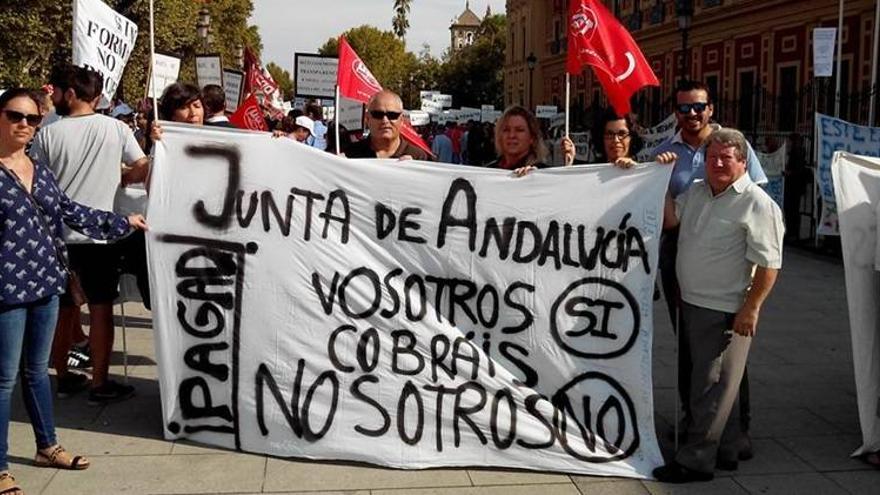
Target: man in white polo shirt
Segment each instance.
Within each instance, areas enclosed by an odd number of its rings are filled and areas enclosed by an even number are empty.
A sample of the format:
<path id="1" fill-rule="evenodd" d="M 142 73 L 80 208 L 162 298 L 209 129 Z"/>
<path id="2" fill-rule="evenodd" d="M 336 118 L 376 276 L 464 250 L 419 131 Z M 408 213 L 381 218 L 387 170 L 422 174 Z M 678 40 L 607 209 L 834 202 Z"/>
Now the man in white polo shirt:
<path id="1" fill-rule="evenodd" d="M 746 168 L 749 147 L 742 133 L 732 129 L 718 129 L 709 136 L 705 166 L 705 181 L 695 183 L 674 201 L 668 196 L 663 228 L 679 227 L 677 275 L 680 283 L 683 306 L 682 336 L 688 343 L 690 357 L 693 364 L 690 387 L 691 423 L 686 444 L 676 453 L 674 461 L 653 471 L 659 481 L 676 483 L 712 480 L 714 467 L 730 470 L 737 469 L 740 428 L 735 405 L 752 338 L 755 334 L 762 305 L 772 289 L 782 262 L 783 223 L 781 210 L 769 196 L 749 178 Z"/>

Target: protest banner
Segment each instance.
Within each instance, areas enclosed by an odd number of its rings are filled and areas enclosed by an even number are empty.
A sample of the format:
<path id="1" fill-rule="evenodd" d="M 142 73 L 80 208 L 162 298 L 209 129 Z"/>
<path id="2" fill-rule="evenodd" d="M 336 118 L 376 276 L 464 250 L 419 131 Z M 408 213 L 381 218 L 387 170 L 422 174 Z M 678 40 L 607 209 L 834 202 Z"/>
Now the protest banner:
<path id="1" fill-rule="evenodd" d="M 148 83 L 148 87 L 147 96 L 151 98 L 161 96 L 165 88 L 176 82 L 179 74 L 181 59 L 173 56 L 158 53 L 154 53 L 154 64 L 155 72 L 151 73 L 152 83 Z"/>
<path id="2" fill-rule="evenodd" d="M 348 160 L 263 134 L 169 124 L 156 148 L 150 195 L 148 248 L 165 439 L 185 438 L 213 445 L 279 456 L 353 460 L 403 468 L 446 466 L 499 466 L 537 470 L 645 478 L 662 462 L 653 424 L 652 371 L 652 308 L 663 199 L 672 167 L 647 166 L 624 170 L 606 165 L 543 170 L 517 180 L 508 171 L 415 162 L 402 166 L 395 160 Z"/>
<path id="3" fill-rule="evenodd" d="M 644 144 L 642 149 L 637 153 L 637 161 L 641 162 L 650 161 L 654 155 L 654 149 L 660 144 L 674 135 L 677 123 L 674 113 L 658 124 L 650 128 L 643 130 L 639 134 Z"/>
<path id="4" fill-rule="evenodd" d="M 443 108 L 451 108 L 453 104 L 453 100 L 452 95 L 438 93 L 434 93 L 431 97 L 433 101 L 441 104 Z"/>
<path id="5" fill-rule="evenodd" d="M 296 96 L 300 96 L 316 98 L 335 98 L 335 90 L 337 79 L 338 58 L 313 54 L 296 53 L 294 57 L 295 75 L 295 84 Z"/>
<path id="6" fill-rule="evenodd" d="M 410 121 L 413 126 L 422 126 L 430 124 L 430 115 L 426 112 L 418 110 L 415 110 L 406 112 Z"/>
<path id="7" fill-rule="evenodd" d="M 461 107 L 458 112 L 458 118 L 460 123 L 465 123 L 471 120 L 476 121 L 481 121 L 481 109 L 477 108 L 467 107 Z"/>
<path id="8" fill-rule="evenodd" d="M 554 105 L 537 105 L 535 111 L 535 116 L 538 118 L 548 118 L 546 119 L 554 118 L 558 112 L 558 108 Z"/>
<path id="9" fill-rule="evenodd" d="M 831 77 L 833 73 L 834 50 L 837 32 L 837 28 L 831 27 L 813 28 L 813 56 L 814 76 L 819 77 Z"/>
<path id="10" fill-rule="evenodd" d="M 432 99 L 422 99 L 421 102 L 421 110 L 432 115 L 440 115 L 443 111 L 443 107 L 442 103 L 433 101 Z"/>
<path id="11" fill-rule="evenodd" d="M 873 157 L 880 156 L 880 128 L 863 126 L 825 115 L 816 112 L 816 144 L 817 180 L 819 189 L 822 199 L 822 208 L 820 222 L 816 232 L 820 235 L 839 235 L 837 208 L 834 192 L 831 167 L 832 158 L 835 151 L 845 151 L 858 155 Z"/>
<path id="12" fill-rule="evenodd" d="M 880 366 L 880 343 L 877 330 L 880 326 L 880 285 L 878 279 L 880 268 L 880 183 L 880 159 L 858 156 L 844 152 L 835 152 L 833 158 L 832 173 L 837 202 L 848 306 L 859 417 L 862 435 L 862 444 L 852 455 L 860 455 L 880 451 Z"/>
<path id="13" fill-rule="evenodd" d="M 777 204 L 781 209 L 784 208 L 784 173 L 788 156 L 786 143 L 782 143 L 784 144 L 772 153 L 756 152 L 756 156 L 761 164 L 768 178 L 767 184 L 763 185 L 765 190 Z"/>
<path id="14" fill-rule="evenodd" d="M 127 62 L 134 48 L 138 31 L 137 25 L 111 8 L 101 0 L 74 0 L 73 9 L 72 58 L 73 65 L 88 67 L 101 73 L 104 79 L 103 96 L 98 108 L 107 108 L 115 94 Z"/>
<path id="15" fill-rule="evenodd" d="M 231 69 L 223 69 L 223 86 L 226 99 L 226 110 L 229 112 L 235 112 L 239 106 L 242 96 L 244 85 L 244 74 L 239 71 Z"/>
<path id="16" fill-rule="evenodd" d="M 199 87 L 203 88 L 208 85 L 215 85 L 223 87 L 223 68 L 220 54 L 213 54 L 211 55 L 198 55 L 195 57 L 196 65 L 196 76 Z"/>

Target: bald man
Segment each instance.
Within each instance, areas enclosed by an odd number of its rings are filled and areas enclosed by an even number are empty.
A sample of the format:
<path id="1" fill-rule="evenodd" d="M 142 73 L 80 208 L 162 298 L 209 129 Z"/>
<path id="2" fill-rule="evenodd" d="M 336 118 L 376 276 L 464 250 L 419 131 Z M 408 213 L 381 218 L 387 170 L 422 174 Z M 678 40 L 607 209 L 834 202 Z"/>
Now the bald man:
<path id="1" fill-rule="evenodd" d="M 430 156 L 426 152 L 401 138 L 400 129 L 403 122 L 403 104 L 401 98 L 392 91 L 384 90 L 373 96 L 368 103 L 367 108 L 366 123 L 369 130 L 369 136 L 351 145 L 345 154 L 348 158 L 387 158 L 425 160 L 430 160 Z"/>

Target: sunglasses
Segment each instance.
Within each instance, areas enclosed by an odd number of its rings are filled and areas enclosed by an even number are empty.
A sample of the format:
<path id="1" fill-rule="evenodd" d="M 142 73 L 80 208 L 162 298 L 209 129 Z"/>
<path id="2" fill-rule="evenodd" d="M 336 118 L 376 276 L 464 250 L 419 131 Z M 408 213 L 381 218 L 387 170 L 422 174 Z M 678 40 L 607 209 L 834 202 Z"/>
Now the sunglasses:
<path id="1" fill-rule="evenodd" d="M 42 116 L 38 114 L 27 114 L 11 110 L 3 110 L 3 113 L 6 117 L 11 123 L 18 123 L 22 121 L 22 120 L 26 120 L 27 124 L 32 127 L 35 127 L 40 124 L 42 120 Z"/>
<path id="2" fill-rule="evenodd" d="M 688 114 L 692 110 L 697 114 L 701 114 L 708 107 L 709 103 L 705 102 L 696 102 L 692 103 L 677 104 L 676 108 L 677 112 L 684 114 Z"/>
<path id="3" fill-rule="evenodd" d="M 389 121 L 395 121 L 399 119 L 403 112 L 388 111 L 374 110 L 370 110 L 369 113 L 371 117 L 377 120 L 381 120 L 386 117 L 387 117 Z"/>
<path id="4" fill-rule="evenodd" d="M 604 138 L 610 141 L 618 140 L 622 141 L 628 138 L 631 134 L 626 131 L 620 131 L 616 132 L 610 131 L 606 131 L 604 134 Z"/>

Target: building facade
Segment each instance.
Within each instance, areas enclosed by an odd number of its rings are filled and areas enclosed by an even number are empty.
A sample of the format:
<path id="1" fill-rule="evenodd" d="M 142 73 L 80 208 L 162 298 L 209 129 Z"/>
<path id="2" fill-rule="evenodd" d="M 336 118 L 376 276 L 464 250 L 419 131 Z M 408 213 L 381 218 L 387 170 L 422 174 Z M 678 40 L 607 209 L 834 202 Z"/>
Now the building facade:
<path id="1" fill-rule="evenodd" d="M 469 1 L 467 1 L 465 9 L 453 22 L 450 27 L 451 41 L 450 48 L 453 53 L 473 43 L 477 36 L 481 22 L 480 18 L 470 9 Z"/>
<path id="2" fill-rule="evenodd" d="M 676 81 L 683 76 L 704 81 L 711 87 L 716 104 L 716 120 L 751 131 L 809 132 L 814 112 L 833 113 L 835 78 L 813 78 L 812 51 L 812 30 L 816 27 L 838 27 L 838 2 L 833 0 L 694 0 L 692 22 L 688 31 L 687 72 L 683 73 L 683 37 L 678 23 L 675 0 L 605 0 L 605 4 L 632 33 L 661 82 L 661 87 L 643 90 L 634 100 L 634 107 L 646 124 L 656 123 L 672 111 L 671 95 Z M 508 40 L 504 88 L 504 104 L 538 105 L 543 104 L 564 104 L 567 15 L 568 2 L 564 0 L 507 0 Z M 875 0 L 847 0 L 845 4 L 841 77 L 841 117 L 856 122 L 867 123 L 868 98 L 877 98 L 870 89 L 873 28 Z M 573 116 L 583 115 L 583 109 L 605 104 L 603 91 L 588 68 L 583 74 L 570 78 Z M 534 69 L 529 71 L 528 54 L 534 54 Z"/>

